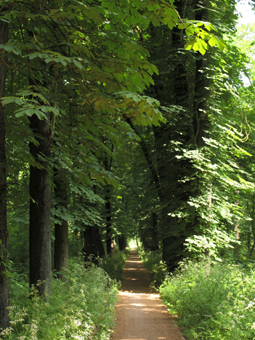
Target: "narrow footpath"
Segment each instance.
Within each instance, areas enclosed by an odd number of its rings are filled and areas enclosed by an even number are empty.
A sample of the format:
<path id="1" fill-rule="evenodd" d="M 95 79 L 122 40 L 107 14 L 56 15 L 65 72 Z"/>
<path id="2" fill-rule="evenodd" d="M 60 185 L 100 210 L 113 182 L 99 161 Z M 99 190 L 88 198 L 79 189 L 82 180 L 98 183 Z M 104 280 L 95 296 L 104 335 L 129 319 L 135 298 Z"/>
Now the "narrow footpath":
<path id="1" fill-rule="evenodd" d="M 151 283 L 149 274 L 143 266 L 135 250 L 131 250 L 130 256 L 127 260 L 123 273 L 122 282 L 122 288 L 118 295 L 119 301 L 116 306 L 116 325 L 114 332 L 111 336 L 110 340 L 177 340 L 184 340 L 178 328 L 174 322 L 174 316 L 170 315 L 160 299 L 158 294 L 155 294 L 150 288 L 150 283 Z"/>

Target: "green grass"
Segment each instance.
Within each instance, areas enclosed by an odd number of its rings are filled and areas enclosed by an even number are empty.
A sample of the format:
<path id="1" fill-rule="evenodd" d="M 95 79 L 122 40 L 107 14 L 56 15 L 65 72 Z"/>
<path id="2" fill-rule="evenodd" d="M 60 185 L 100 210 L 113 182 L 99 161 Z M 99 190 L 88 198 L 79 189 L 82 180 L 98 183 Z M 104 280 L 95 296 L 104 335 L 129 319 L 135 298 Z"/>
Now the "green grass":
<path id="1" fill-rule="evenodd" d="M 193 340 L 198 339 L 205 340 L 209 339 L 222 340 L 255 340 L 255 321 L 254 317 L 255 311 L 255 272 L 251 271 L 248 273 L 244 271 L 238 266 L 227 264 L 215 264 L 210 267 L 207 262 L 193 263 L 195 262 L 187 262 L 183 267 L 168 278 L 160 288 L 161 297 L 168 307 L 171 313 L 178 314 L 179 318 L 179 323 L 186 337 Z"/>
<path id="2" fill-rule="evenodd" d="M 29 295 L 29 288 L 27 283 L 27 279 L 15 273 L 10 280 L 10 321 L 11 319 L 10 328 L 6 330 L 2 336 L 4 339 L 37 340 L 60 340 L 67 339 L 90 340 L 105 340 L 109 339 L 114 320 L 114 314 L 113 312 L 116 301 L 116 296 L 118 289 L 118 283 L 110 278 L 108 274 L 101 268 L 98 268 L 92 265 L 85 269 L 83 260 L 75 259 L 71 259 L 69 266 L 69 271 L 64 282 L 57 279 L 52 279 L 52 291 L 47 303 L 38 295 Z"/>

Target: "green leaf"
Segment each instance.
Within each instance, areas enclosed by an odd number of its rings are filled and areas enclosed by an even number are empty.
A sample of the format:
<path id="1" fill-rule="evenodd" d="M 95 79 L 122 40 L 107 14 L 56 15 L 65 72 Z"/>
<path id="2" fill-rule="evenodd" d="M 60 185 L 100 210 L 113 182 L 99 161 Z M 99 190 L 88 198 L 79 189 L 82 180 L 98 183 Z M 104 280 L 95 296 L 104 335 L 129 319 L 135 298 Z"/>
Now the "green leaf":
<path id="1" fill-rule="evenodd" d="M 183 23 L 179 23 L 178 25 L 178 29 L 186 29 L 187 27 L 188 26 Z"/>
<path id="2" fill-rule="evenodd" d="M 15 98 L 15 103 L 19 105 L 23 105 L 24 103 L 24 101 L 22 99 L 18 98 L 16 100 Z"/>
<path id="3" fill-rule="evenodd" d="M 16 55 L 20 55 L 22 54 L 21 50 L 17 47 L 17 44 L 7 44 L 9 45 L 5 44 L 7 45 L 0 44 L 0 49 L 3 49 L 7 51 L 7 52 L 11 52 L 15 54 Z"/>
<path id="4" fill-rule="evenodd" d="M 2 102 L 2 105 L 6 105 L 8 104 L 15 103 L 15 102 L 17 99 L 17 97 L 3 97 L 1 98 Z"/>
<path id="5" fill-rule="evenodd" d="M 190 50 L 193 49 L 194 44 L 196 43 L 196 39 L 192 39 L 194 40 L 189 40 L 189 41 L 185 43 L 184 47 L 186 50 Z"/>
<path id="6" fill-rule="evenodd" d="M 81 63 L 75 59 L 73 59 L 73 63 L 80 69 L 83 69 L 83 67 Z"/>
<path id="7" fill-rule="evenodd" d="M 224 50 L 227 46 L 226 45 L 221 39 L 214 35 L 212 35 L 210 39 L 209 38 L 208 42 L 210 46 L 214 46 L 216 45 L 220 50 Z"/>
<path id="8" fill-rule="evenodd" d="M 59 62 L 64 66 L 68 65 L 67 64 L 67 63 L 64 59 L 60 58 L 62 59 L 59 59 Z"/>

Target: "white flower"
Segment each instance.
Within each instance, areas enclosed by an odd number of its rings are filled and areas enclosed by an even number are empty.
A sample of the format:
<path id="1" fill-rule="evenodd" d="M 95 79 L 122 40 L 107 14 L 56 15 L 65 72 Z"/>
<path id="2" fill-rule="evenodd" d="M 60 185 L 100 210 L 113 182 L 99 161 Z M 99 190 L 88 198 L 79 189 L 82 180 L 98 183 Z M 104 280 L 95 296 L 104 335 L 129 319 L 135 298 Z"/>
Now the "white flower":
<path id="1" fill-rule="evenodd" d="M 247 309 L 252 308 L 255 304 L 253 301 L 249 301 L 249 303 L 247 307 L 244 309 Z"/>
<path id="2" fill-rule="evenodd" d="M 81 325 L 81 321 L 79 320 L 74 320 L 75 325 L 80 326 Z"/>

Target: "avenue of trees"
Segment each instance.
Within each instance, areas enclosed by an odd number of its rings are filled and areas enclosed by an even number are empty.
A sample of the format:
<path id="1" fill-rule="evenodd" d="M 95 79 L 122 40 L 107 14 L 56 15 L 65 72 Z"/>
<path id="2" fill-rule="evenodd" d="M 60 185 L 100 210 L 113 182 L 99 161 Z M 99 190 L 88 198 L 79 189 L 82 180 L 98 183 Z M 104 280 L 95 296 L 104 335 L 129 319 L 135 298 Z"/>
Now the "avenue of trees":
<path id="1" fill-rule="evenodd" d="M 26 1 L 6 0 L 0 3 L 0 48 L 1 52 L 0 77 L 0 330 L 9 326 L 8 309 L 9 302 L 8 277 L 12 261 L 15 269 L 29 274 L 30 287 L 39 284 L 39 294 L 46 295 L 50 293 L 52 270 L 60 280 L 68 269 L 68 256 L 82 252 L 86 261 L 91 260 L 97 265 L 98 259 L 111 254 L 115 249 L 124 250 L 129 239 L 139 237 L 146 250 L 162 252 L 162 258 L 170 272 L 176 268 L 180 260 L 187 256 L 199 257 L 206 256 L 212 259 L 226 258 L 236 261 L 253 260 L 255 241 L 254 215 L 255 211 L 253 121 L 254 102 L 253 83 L 254 71 L 248 55 L 252 52 L 249 44 L 239 44 L 246 27 L 236 35 L 235 1 L 230 0 L 198 1 L 188 0 L 175 2 L 159 0 L 144 1 L 140 0 L 109 1 L 99 0 Z M 250 86 L 243 87 L 243 75 L 250 78 Z"/>

